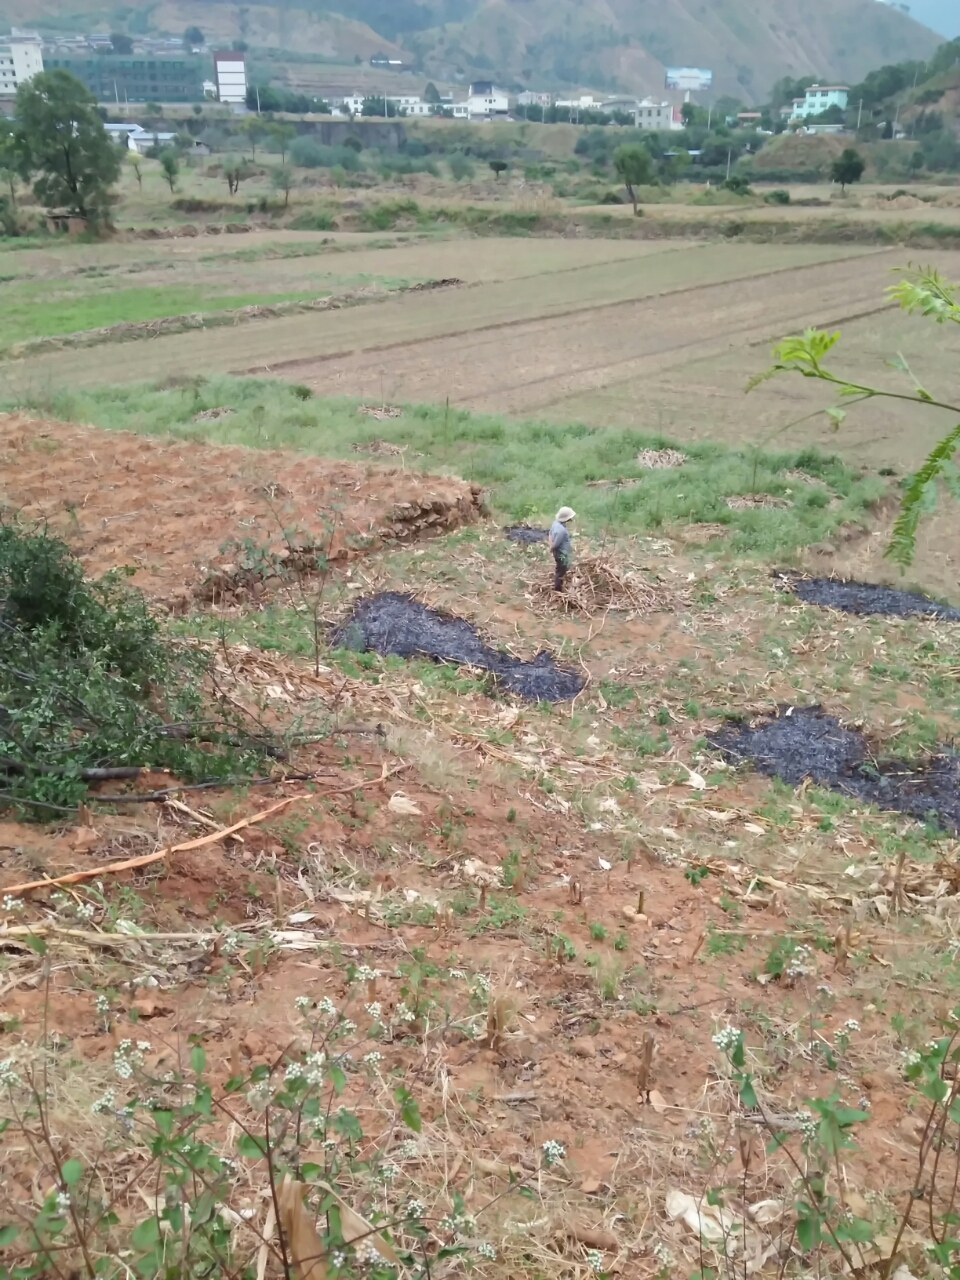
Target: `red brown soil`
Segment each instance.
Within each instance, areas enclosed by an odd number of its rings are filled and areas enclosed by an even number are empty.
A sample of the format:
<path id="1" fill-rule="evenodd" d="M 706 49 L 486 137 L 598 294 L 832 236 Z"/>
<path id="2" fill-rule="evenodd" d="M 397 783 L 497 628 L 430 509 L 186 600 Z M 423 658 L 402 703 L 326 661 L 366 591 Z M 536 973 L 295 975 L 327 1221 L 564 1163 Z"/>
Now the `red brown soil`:
<path id="1" fill-rule="evenodd" d="M 144 903 L 142 919 L 164 930 L 211 930 L 217 921 L 240 924 L 306 909 L 315 914 L 307 927 L 343 952 L 338 965 L 324 952 L 276 953 L 262 970 L 238 969 L 208 950 L 172 990 L 122 995 L 119 1002 L 150 1021 L 137 1032 L 124 1019 L 108 1034 L 93 1013 L 93 992 L 77 989 L 70 964 L 55 972 L 48 1019 L 78 1057 L 107 1069 L 118 1037 L 145 1034 L 170 1066 L 187 1033 L 203 1031 L 214 1076 L 229 1077 L 232 1062 L 274 1061 L 279 1047 L 298 1041 L 295 996 L 343 998 L 347 959 L 387 971 L 376 996 L 388 1011 L 402 998 L 394 968 L 422 946 L 428 961 L 491 973 L 508 990 L 519 1015 L 499 1048 L 435 1030 L 427 1059 L 423 1045 L 360 1043 L 356 1051 L 381 1050 L 384 1070 L 401 1069 L 429 1121 L 435 1114 L 429 1086 L 442 1072 L 475 1155 L 536 1165 L 542 1141 L 563 1142 L 575 1178 L 608 1182 L 617 1196 L 637 1194 L 628 1167 L 641 1157 L 652 1160 L 656 1179 L 698 1191 L 696 1124 L 725 1110 L 710 1035 L 713 1027 L 751 1015 L 783 1028 L 805 1017 L 819 982 L 829 982 L 837 998 L 818 1027 L 826 1038 L 850 1017 L 859 1018 L 865 1043 L 884 1031 L 885 1018 L 865 1010 L 848 977 L 824 954 L 817 957 L 818 971 L 792 989 L 756 985 L 770 939 L 788 927 L 778 904 L 750 907 L 742 953 L 716 958 L 703 944 L 725 886 L 716 876 L 691 886 L 678 868 L 622 859 L 619 836 L 589 832 L 522 796 L 490 783 L 452 800 L 407 770 L 402 777 L 322 798 L 308 796 L 291 810 L 298 823 L 294 843 L 270 825 L 243 831 L 243 843 L 209 848 L 122 877 Z M 322 893 L 311 902 L 297 885 L 305 849 L 322 849 L 329 873 L 341 864 L 386 893 L 398 889 L 449 898 L 459 885 L 451 867 L 468 856 L 494 867 L 518 844 L 530 849 L 530 882 L 512 896 L 526 918 L 473 936 L 484 909 L 478 900 L 446 930 L 408 923 L 386 928 Z M 3 882 L 78 868 L 157 842 L 158 828 L 154 817 L 98 817 L 95 843 L 12 823 L 0 824 Z M 871 1101 L 872 1116 L 848 1162 L 851 1185 L 909 1187 L 913 1154 L 906 1132 L 906 1091 L 896 1071 L 856 1069 L 856 1084 Z M 616 962 L 611 940 L 622 930 L 628 939 L 622 967 L 649 999 L 635 1006 L 600 999 L 596 973 L 582 961 L 591 949 Z M 777 1075 L 777 1106 L 788 1111 L 825 1089 L 831 1076 L 815 1055 L 802 1054 Z M 4 1011 L 17 1020 L 0 1044 L 40 1033 L 45 1000 L 42 988 L 13 984 Z M 214 802 L 217 819 L 226 823 L 303 788 L 291 784 Z M 648 1032 L 657 1044 L 651 1083 L 667 1107 L 654 1109 L 638 1091 L 639 1051 Z M 378 751 L 340 775 L 340 787 L 379 777 L 382 761 Z M 422 816 L 400 818 L 387 805 L 399 782 Z M 767 1168 L 750 1176 L 756 1193 L 777 1194 L 781 1175 Z M 549 941 L 562 934 L 572 942 L 579 959 L 558 965 Z M 643 892 L 645 920 L 629 920 L 623 911 Z M 565 876 L 581 882 L 583 902 L 573 906 Z M 686 803 L 685 787 L 669 788 L 665 803 Z M 733 784 L 714 804 L 743 802 Z M 594 922 L 608 930 L 605 943 L 590 939 Z M 321 752 L 317 766 L 334 768 L 334 755 Z M 28 910 L 35 917 L 44 895 L 36 895 Z"/>
<path id="2" fill-rule="evenodd" d="M 284 551 L 283 529 L 297 529 L 297 544 L 323 546 L 330 560 L 339 563 L 385 544 L 451 530 L 478 518 L 481 502 L 480 488 L 452 477 L 412 475 L 398 467 L 330 460 L 284 452 L 210 446 L 36 419 L 20 414 L 0 414 L 0 498 L 30 520 L 44 521 L 67 541 L 91 575 L 123 566 L 134 568 L 133 583 L 173 607 L 184 607 L 193 595 L 214 590 L 221 601 L 237 585 L 237 548 L 245 540 L 279 555 Z"/>

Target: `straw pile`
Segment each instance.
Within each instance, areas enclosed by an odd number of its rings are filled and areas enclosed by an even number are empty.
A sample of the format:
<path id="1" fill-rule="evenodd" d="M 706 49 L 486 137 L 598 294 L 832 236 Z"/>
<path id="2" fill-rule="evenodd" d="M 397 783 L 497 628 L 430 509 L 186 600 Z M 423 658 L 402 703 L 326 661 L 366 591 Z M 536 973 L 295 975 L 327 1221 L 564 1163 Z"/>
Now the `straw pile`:
<path id="1" fill-rule="evenodd" d="M 563 593 L 554 592 L 550 581 L 545 579 L 532 584 L 533 599 L 553 609 L 593 616 L 612 610 L 633 616 L 670 609 L 677 605 L 676 592 L 656 584 L 651 584 L 635 572 L 622 569 L 602 555 L 577 559 L 566 578 Z"/>

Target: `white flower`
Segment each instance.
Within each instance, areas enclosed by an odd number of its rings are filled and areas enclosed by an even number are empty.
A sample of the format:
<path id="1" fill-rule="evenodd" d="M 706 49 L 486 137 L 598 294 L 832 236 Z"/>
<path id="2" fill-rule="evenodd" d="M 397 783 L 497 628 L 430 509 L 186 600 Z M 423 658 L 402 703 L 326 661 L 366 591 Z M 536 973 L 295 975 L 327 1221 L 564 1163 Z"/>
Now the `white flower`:
<path id="1" fill-rule="evenodd" d="M 376 1246 L 369 1242 L 364 1242 L 357 1250 L 356 1256 L 358 1262 L 368 1264 L 375 1264 L 381 1261 L 381 1256 Z"/>
<path id="2" fill-rule="evenodd" d="M 417 1141 L 413 1139 L 409 1139 L 400 1144 L 394 1153 L 398 1159 L 405 1160 L 416 1159 L 419 1155 L 419 1145 Z"/>
<path id="3" fill-rule="evenodd" d="M 71 1202 L 69 1194 L 62 1192 L 57 1192 L 56 1201 L 56 1209 L 59 1214 L 64 1215 L 69 1211 Z"/>
<path id="4" fill-rule="evenodd" d="M 240 948 L 240 939 L 238 934 L 234 932 L 227 932 L 221 940 L 220 949 L 222 954 L 227 955 L 233 954 Z"/>
<path id="5" fill-rule="evenodd" d="M 486 976 L 481 973 L 477 973 L 474 977 L 471 989 L 473 994 L 477 996 L 484 996 L 489 994 L 492 986 L 491 982 Z"/>
<path id="6" fill-rule="evenodd" d="M 387 1161 L 380 1167 L 379 1172 L 380 1179 L 386 1182 L 394 1181 L 400 1174 L 400 1169 L 393 1161 Z"/>
<path id="7" fill-rule="evenodd" d="M 344 1266 L 347 1260 L 347 1257 L 345 1253 L 341 1251 L 335 1251 L 330 1254 L 330 1261 L 333 1267 L 338 1269 Z"/>
<path id="8" fill-rule="evenodd" d="M 466 978 L 466 972 L 460 969 L 449 969 L 449 977 L 453 979 L 458 979 L 462 980 Z"/>
<path id="9" fill-rule="evenodd" d="M 357 968 L 355 977 L 361 981 L 373 981 L 382 976 L 382 971 L 375 969 L 363 964 Z"/>
<path id="10" fill-rule="evenodd" d="M 334 1029 L 332 1034 L 337 1038 L 352 1034 L 357 1031 L 357 1024 L 350 1019 L 343 1018 Z"/>
<path id="11" fill-rule="evenodd" d="M 252 1110 L 258 1111 L 262 1110 L 266 1107 L 270 1100 L 272 1095 L 272 1089 L 269 1080 L 263 1080 L 251 1088 L 247 1094 L 247 1101 Z"/>
<path id="12" fill-rule="evenodd" d="M 150 1050 L 150 1042 L 144 1041 L 138 1041 L 135 1049 L 132 1041 L 128 1038 L 121 1041 L 114 1053 L 113 1059 L 115 1071 L 121 1079 L 126 1080 L 131 1078 L 135 1070 L 143 1065 L 143 1053 Z"/>
<path id="13" fill-rule="evenodd" d="M 0 1061 L 0 1085 L 10 1088 L 17 1086 L 21 1083 L 20 1077 L 14 1069 L 14 1063 L 12 1058 L 7 1058 Z"/>
<path id="14" fill-rule="evenodd" d="M 304 1066 L 304 1078 L 309 1086 L 320 1086 L 323 1082 L 323 1067 L 326 1056 L 321 1052 L 313 1052 L 306 1055 Z"/>
<path id="15" fill-rule="evenodd" d="M 844 1023 L 841 1029 L 849 1033 L 858 1032 L 861 1030 L 859 1022 L 855 1019 L 847 1019 Z"/>
<path id="16" fill-rule="evenodd" d="M 599 1273 L 604 1269 L 604 1262 L 603 1255 L 598 1249 L 587 1249 L 585 1255 L 585 1260 L 592 1271 Z"/>
<path id="17" fill-rule="evenodd" d="M 382 1008 L 380 1002 L 369 1002 L 364 1006 L 366 1012 L 374 1022 L 380 1022 L 382 1018 Z"/>
<path id="18" fill-rule="evenodd" d="M 92 919 L 95 914 L 97 909 L 95 904 L 89 903 L 78 903 L 75 908 L 76 915 L 79 919 L 88 921 Z"/>
<path id="19" fill-rule="evenodd" d="M 806 1109 L 796 1112 L 796 1119 L 799 1123 L 803 1141 L 810 1142 L 816 1140 L 819 1132 L 819 1121 Z"/>
<path id="20" fill-rule="evenodd" d="M 815 971 L 813 960 L 813 953 L 810 947 L 803 944 L 797 944 L 794 948 L 790 959 L 784 972 L 788 978 L 793 979 L 809 975 Z"/>
<path id="21" fill-rule="evenodd" d="M 670 1266 L 673 1262 L 673 1258 L 670 1250 L 666 1243 L 660 1240 L 655 1240 L 651 1246 L 651 1250 L 655 1258 L 662 1267 Z"/>
<path id="22" fill-rule="evenodd" d="M 565 1149 L 563 1145 L 555 1140 L 551 1139 L 544 1142 L 541 1149 L 543 1154 L 543 1159 L 547 1167 L 551 1167 L 565 1158 Z"/>
<path id="23" fill-rule="evenodd" d="M 112 1112 L 115 1108 L 116 1097 L 114 1089 L 110 1088 L 98 1099 L 94 1101 L 91 1107 L 92 1114 L 103 1114 L 108 1112 Z"/>
<path id="24" fill-rule="evenodd" d="M 304 995 L 302 995 L 295 998 L 294 1003 L 295 1007 L 298 1012 L 304 1013 L 312 1007 L 313 1002 L 311 998 Z"/>
<path id="25" fill-rule="evenodd" d="M 101 993 L 96 996 L 95 1003 L 95 1011 L 98 1016 L 106 1017 L 110 1011 L 110 1002 L 107 996 Z"/>
<path id="26" fill-rule="evenodd" d="M 401 1001 L 396 1007 L 395 1014 L 396 1019 L 401 1022 L 411 1023 L 417 1019 L 415 1013 L 409 1008 L 405 1002 Z"/>
<path id="27" fill-rule="evenodd" d="M 717 1031 L 711 1038 L 715 1046 L 723 1052 L 728 1053 L 732 1052 L 737 1045 L 741 1035 L 741 1030 L 730 1025 Z"/>
<path id="28" fill-rule="evenodd" d="M 1 908 L 3 912 L 11 913 L 21 911 L 24 907 L 24 900 L 7 894 L 3 896 Z"/>
<path id="29" fill-rule="evenodd" d="M 478 1241 L 475 1246 L 477 1254 L 482 1258 L 489 1260 L 495 1260 L 497 1255 L 494 1246 L 485 1241 Z"/>
<path id="30" fill-rule="evenodd" d="M 902 1064 L 905 1069 L 919 1065 L 922 1060 L 921 1054 L 915 1049 L 911 1048 L 903 1051 L 901 1055 Z"/>
<path id="31" fill-rule="evenodd" d="M 284 1078 L 285 1083 L 291 1083 L 296 1082 L 302 1079 L 304 1075 L 304 1070 L 302 1064 L 294 1062 L 290 1062 L 285 1069 Z"/>
<path id="32" fill-rule="evenodd" d="M 426 1211 L 424 1203 L 418 1199 L 412 1199 L 407 1202 L 405 1210 L 407 1218 L 419 1219 L 423 1217 Z"/>
<path id="33" fill-rule="evenodd" d="M 382 1060 L 382 1055 L 377 1051 L 371 1051 L 364 1055 L 362 1061 L 368 1066 L 374 1068 L 378 1066 Z"/>
<path id="34" fill-rule="evenodd" d="M 318 1012 L 331 1017 L 336 1016 L 337 1012 L 336 1008 L 331 999 L 325 996 L 317 1003 Z"/>

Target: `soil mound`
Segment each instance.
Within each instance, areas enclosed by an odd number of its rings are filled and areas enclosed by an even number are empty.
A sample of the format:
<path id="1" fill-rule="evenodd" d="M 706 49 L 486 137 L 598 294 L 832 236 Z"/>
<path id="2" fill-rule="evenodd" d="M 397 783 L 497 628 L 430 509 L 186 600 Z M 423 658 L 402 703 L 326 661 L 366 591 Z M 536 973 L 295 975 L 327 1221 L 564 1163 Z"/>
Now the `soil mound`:
<path id="1" fill-rule="evenodd" d="M 327 560 L 338 565 L 388 544 L 438 535 L 479 519 L 482 501 L 481 487 L 455 478 L 413 474 L 396 465 L 326 459 L 290 452 L 172 440 L 0 413 L 0 493 L 6 506 L 19 509 L 27 520 L 48 524 L 81 560 L 87 573 L 97 575 L 125 565 L 134 570 L 134 584 L 172 608 L 188 608 L 195 597 L 228 605 L 248 597 L 253 586 L 264 589 L 289 552 L 280 531 L 290 529 L 297 548 L 321 548 Z"/>
<path id="2" fill-rule="evenodd" d="M 548 652 L 542 650 L 533 660 L 525 661 L 489 646 L 480 637 L 475 627 L 465 619 L 430 608 L 405 593 L 383 592 L 359 601 L 349 616 L 332 634 L 331 643 L 338 646 L 406 657 L 425 655 L 440 661 L 462 663 L 489 671 L 495 676 L 500 687 L 529 700 L 556 702 L 571 698 L 583 688 L 584 679 L 581 673 L 559 666 Z"/>
<path id="3" fill-rule="evenodd" d="M 912 762 L 898 759 L 876 760 L 864 735 L 845 726 L 818 706 L 781 707 L 776 718 L 763 720 L 754 725 L 730 720 L 717 732 L 708 736 L 709 742 L 733 762 L 750 761 L 760 772 L 796 786 L 807 778 L 820 785 L 885 809 L 898 811 L 922 821 L 933 821 L 949 831 L 960 832 L 960 756 L 947 750 L 926 760 Z"/>
<path id="4" fill-rule="evenodd" d="M 777 575 L 796 596 L 805 602 L 822 605 L 857 615 L 912 616 L 927 616 L 948 621 L 960 621 L 960 609 L 940 603 L 921 593 L 897 589 L 878 584 L 818 577 L 800 578 L 785 574 Z"/>

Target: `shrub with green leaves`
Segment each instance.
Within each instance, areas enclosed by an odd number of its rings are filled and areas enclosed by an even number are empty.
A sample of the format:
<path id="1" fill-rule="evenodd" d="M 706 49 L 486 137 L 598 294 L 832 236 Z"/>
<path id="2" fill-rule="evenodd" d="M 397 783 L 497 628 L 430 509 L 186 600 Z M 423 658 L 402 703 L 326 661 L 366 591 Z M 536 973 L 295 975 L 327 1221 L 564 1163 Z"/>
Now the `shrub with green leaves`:
<path id="1" fill-rule="evenodd" d="M 75 806 L 84 796 L 91 781 L 116 775 L 114 770 L 142 766 L 169 769 L 184 780 L 248 772 L 262 757 L 265 744 L 244 731 L 234 714 L 226 716 L 203 693 L 206 657 L 200 650 L 172 642 L 164 634 L 140 592 L 130 587 L 119 571 L 90 582 L 65 544 L 43 529 L 28 531 L 14 523 L 0 525 L 0 796 L 0 800 L 28 804 L 36 813 Z"/>

